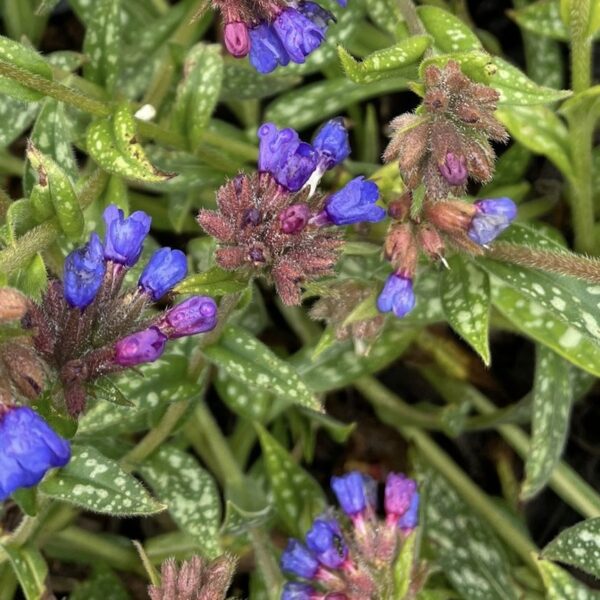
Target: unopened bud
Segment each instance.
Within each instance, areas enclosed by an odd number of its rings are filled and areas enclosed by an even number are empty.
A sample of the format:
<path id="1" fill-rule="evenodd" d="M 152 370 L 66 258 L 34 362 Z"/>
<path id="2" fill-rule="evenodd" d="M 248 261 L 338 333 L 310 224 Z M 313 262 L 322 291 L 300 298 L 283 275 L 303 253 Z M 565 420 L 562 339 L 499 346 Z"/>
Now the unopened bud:
<path id="1" fill-rule="evenodd" d="M 416 270 L 418 258 L 418 249 L 411 225 L 407 223 L 393 226 L 388 233 L 385 242 L 384 249 L 386 258 L 391 262 L 395 270 L 400 270 L 408 277 L 413 277 Z"/>
<path id="2" fill-rule="evenodd" d="M 443 178 L 452 186 L 462 186 L 467 182 L 468 174 L 465 157 L 461 155 L 457 155 L 450 152 L 446 154 L 444 162 L 439 165 L 439 171 Z"/>
<path id="3" fill-rule="evenodd" d="M 417 232 L 418 244 L 429 257 L 433 259 L 438 259 L 444 255 L 444 243 L 438 231 L 429 225 L 422 225 Z"/>
<path id="4" fill-rule="evenodd" d="M 295 204 L 290 206 L 280 213 L 279 218 L 282 233 L 293 234 L 299 233 L 304 229 L 310 218 L 310 210 L 307 204 Z"/>
<path id="5" fill-rule="evenodd" d="M 413 197 L 411 191 L 407 191 L 397 199 L 391 202 L 388 206 L 388 213 L 391 218 L 399 221 L 403 221 L 409 216 Z"/>
<path id="6" fill-rule="evenodd" d="M 11 288 L 0 288 L 0 322 L 7 322 L 19 320 L 25 315 L 30 305 L 29 301 L 22 293 L 15 289 Z"/>
<path id="7" fill-rule="evenodd" d="M 10 379 L 19 392 L 28 398 L 32 400 L 36 399 L 43 390 L 46 382 L 46 375 L 41 361 L 35 352 L 32 348 L 21 344 L 11 344 L 0 347 L 0 356 Z"/>
<path id="8" fill-rule="evenodd" d="M 250 51 L 251 44 L 247 25 L 242 22 L 230 22 L 225 25 L 224 32 L 224 39 L 227 49 L 231 55 L 237 58 L 241 58 L 247 55 Z"/>
<path id="9" fill-rule="evenodd" d="M 476 214 L 477 210 L 474 206 L 465 202 L 457 201 L 445 201 L 441 202 L 431 203 L 426 204 L 425 211 L 427 220 L 435 226 L 445 232 L 452 234 L 465 234 L 469 228 L 474 215 Z"/>

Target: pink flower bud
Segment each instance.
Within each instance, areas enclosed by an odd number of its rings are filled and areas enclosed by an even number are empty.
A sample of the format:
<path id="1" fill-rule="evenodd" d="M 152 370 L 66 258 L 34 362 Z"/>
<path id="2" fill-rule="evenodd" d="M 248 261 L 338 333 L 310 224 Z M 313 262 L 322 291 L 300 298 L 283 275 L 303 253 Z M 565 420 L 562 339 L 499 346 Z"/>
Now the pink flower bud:
<path id="1" fill-rule="evenodd" d="M 309 220 L 310 214 L 310 208 L 305 204 L 295 204 L 285 209 L 279 216 L 280 223 L 282 232 L 288 234 L 293 234 L 298 233 L 303 230 Z"/>
<path id="2" fill-rule="evenodd" d="M 467 182 L 468 174 L 466 163 L 464 156 L 454 154 L 450 152 L 446 154 L 444 162 L 439 165 L 439 171 L 443 178 L 452 186 L 462 186 Z"/>
<path id="3" fill-rule="evenodd" d="M 227 49 L 231 55 L 237 58 L 241 58 L 247 55 L 250 50 L 250 39 L 247 26 L 242 22 L 230 22 L 225 25 L 224 32 L 224 38 Z"/>
<path id="4" fill-rule="evenodd" d="M 174 339 L 199 333 L 203 333 L 212 330 L 215 326 L 217 322 L 217 306 L 215 302 L 212 298 L 204 296 L 195 296 L 186 300 L 168 311 L 163 317 L 157 326 L 160 331 L 170 339 Z"/>
<path id="5" fill-rule="evenodd" d="M 152 362 L 158 359 L 164 351 L 167 337 L 155 327 L 151 327 L 143 331 L 132 334 L 118 341 L 115 345 L 115 353 L 114 362 L 119 365 L 127 367 L 138 365 L 143 363 Z"/>

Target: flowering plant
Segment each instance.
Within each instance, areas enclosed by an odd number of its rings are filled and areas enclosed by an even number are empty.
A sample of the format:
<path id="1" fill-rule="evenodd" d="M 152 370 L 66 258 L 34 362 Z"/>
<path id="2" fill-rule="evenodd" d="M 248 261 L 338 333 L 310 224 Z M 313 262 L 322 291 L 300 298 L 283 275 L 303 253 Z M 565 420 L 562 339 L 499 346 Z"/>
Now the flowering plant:
<path id="1" fill-rule="evenodd" d="M 597 378 L 600 374 L 599 149 L 600 87 L 593 82 L 595 44 L 600 34 L 600 4 L 586 0 L 503 0 L 497 3 L 405 0 L 5 0 L 0 13 L 0 600 L 135 600 L 434 600 L 591 599 L 597 596 L 600 548 L 600 479 L 595 466 Z"/>

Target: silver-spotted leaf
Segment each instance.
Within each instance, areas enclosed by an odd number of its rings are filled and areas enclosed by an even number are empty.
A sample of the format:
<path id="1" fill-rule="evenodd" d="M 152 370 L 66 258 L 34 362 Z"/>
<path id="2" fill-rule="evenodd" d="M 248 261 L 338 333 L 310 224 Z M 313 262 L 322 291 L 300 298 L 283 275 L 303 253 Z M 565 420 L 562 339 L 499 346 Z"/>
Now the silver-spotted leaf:
<path id="1" fill-rule="evenodd" d="M 547 600 L 600 600 L 600 593 L 592 590 L 576 579 L 565 570 L 549 561 L 543 560 L 539 560 L 537 564 L 546 590 L 546 596 Z"/>
<path id="2" fill-rule="evenodd" d="M 442 52 L 465 52 L 482 50 L 483 48 L 481 43 L 470 27 L 465 24 L 461 19 L 447 11 L 435 6 L 423 6 L 418 8 L 418 13 L 422 23 L 428 33 L 433 37 L 435 46 Z"/>
<path id="3" fill-rule="evenodd" d="M 29 545 L 18 547 L 0 544 L 0 548 L 6 553 L 16 575 L 26 600 L 42 600 L 49 592 L 46 586 L 45 581 L 48 574 L 48 567 L 40 551 L 33 545 Z"/>

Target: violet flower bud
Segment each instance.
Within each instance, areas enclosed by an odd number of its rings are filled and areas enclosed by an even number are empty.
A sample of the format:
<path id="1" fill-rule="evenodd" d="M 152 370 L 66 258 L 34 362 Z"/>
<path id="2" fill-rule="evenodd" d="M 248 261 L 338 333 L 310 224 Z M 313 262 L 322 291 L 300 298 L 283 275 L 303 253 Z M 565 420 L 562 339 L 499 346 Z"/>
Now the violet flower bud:
<path id="1" fill-rule="evenodd" d="M 241 58 L 247 55 L 250 51 L 251 44 L 248 26 L 242 22 L 230 22 L 225 25 L 224 32 L 224 40 L 227 49 L 231 55 L 237 58 Z"/>
<path id="2" fill-rule="evenodd" d="M 514 202 L 508 197 L 502 197 L 500 198 L 479 200 L 474 204 L 476 211 L 467 234 L 471 240 L 480 245 L 485 245 L 491 242 L 506 229 L 516 217 L 517 213 L 517 208 Z"/>
<path id="3" fill-rule="evenodd" d="M 450 152 L 446 154 L 444 162 L 439 165 L 440 173 L 450 186 L 462 186 L 467 182 L 468 174 L 465 157 L 461 155 L 456 155 Z"/>
<path id="4" fill-rule="evenodd" d="M 156 327 L 170 339 L 175 339 L 181 337 L 207 332 L 213 329 L 216 325 L 218 318 L 218 311 L 216 303 L 212 298 L 204 296 L 194 296 L 177 305 L 166 312 Z"/>
<path id="5" fill-rule="evenodd" d="M 38 414 L 28 407 L 0 405 L 0 502 L 5 500 L 18 489 L 33 486 L 40 482 L 49 469 L 65 466 L 69 462 L 71 455 L 70 443 L 58 435 Z"/>
<path id="6" fill-rule="evenodd" d="M 295 204 L 290 206 L 280 213 L 279 218 L 282 232 L 288 234 L 293 234 L 301 232 L 308 223 L 310 216 L 310 208 L 305 204 Z"/>
<path id="7" fill-rule="evenodd" d="M 115 345 L 115 351 L 114 362 L 119 365 L 126 367 L 135 366 L 141 364 L 155 361 L 163 354 L 168 337 L 155 327 L 151 327 L 147 329 L 130 335 L 118 341 Z"/>
<path id="8" fill-rule="evenodd" d="M 414 496 L 417 492 L 417 485 L 415 481 L 401 474 L 394 473 L 390 473 L 386 480 L 384 504 L 388 522 L 395 523 L 408 511 Z"/>
<path id="9" fill-rule="evenodd" d="M 352 518 L 359 516 L 365 513 L 368 509 L 373 508 L 373 499 L 372 494 L 373 480 L 369 477 L 357 471 L 354 471 L 339 477 L 335 476 L 331 478 L 331 486 L 343 511 Z"/>
<path id="10" fill-rule="evenodd" d="M 398 273 L 394 273 L 389 276 L 377 300 L 377 307 L 380 312 L 393 312 L 396 317 L 401 318 L 407 314 L 414 308 L 416 300 L 414 295 L 412 278 L 404 276 Z"/>

